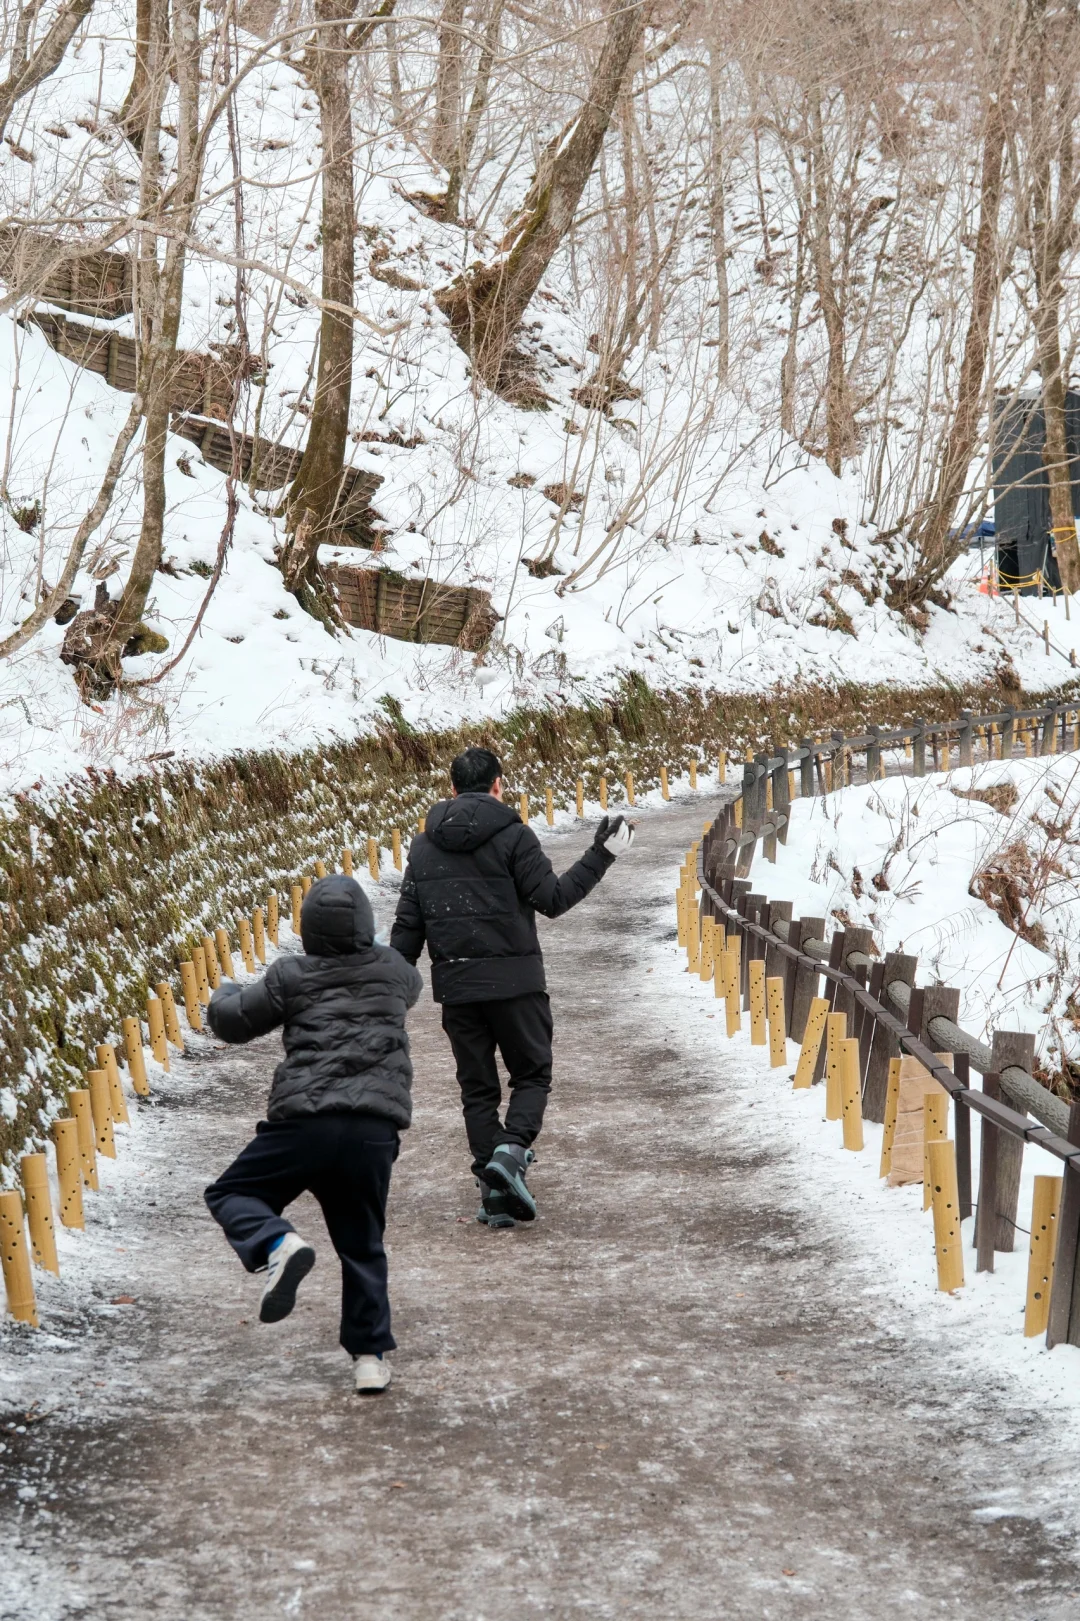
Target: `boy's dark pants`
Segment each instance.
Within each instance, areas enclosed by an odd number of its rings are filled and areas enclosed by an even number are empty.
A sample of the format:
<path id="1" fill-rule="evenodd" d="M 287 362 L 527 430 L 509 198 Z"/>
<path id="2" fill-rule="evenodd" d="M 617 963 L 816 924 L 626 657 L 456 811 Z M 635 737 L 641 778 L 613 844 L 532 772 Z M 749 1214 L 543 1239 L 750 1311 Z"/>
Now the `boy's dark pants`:
<path id="1" fill-rule="evenodd" d="M 327 1114 L 257 1124 L 255 1137 L 205 1194 L 206 1203 L 248 1272 L 265 1266 L 270 1244 L 276 1237 L 295 1230 L 281 1212 L 305 1190 L 312 1193 L 321 1206 L 328 1233 L 342 1265 L 341 1345 L 352 1355 L 375 1354 L 394 1348 L 387 1291 L 387 1267 L 383 1237 L 391 1171 L 399 1146 L 398 1131 L 389 1121 L 370 1115 Z"/>
<path id="2" fill-rule="evenodd" d="M 548 995 L 543 992 L 535 992 L 495 1001 L 442 1005 L 442 1024 L 454 1051 L 468 1141 L 473 1157 L 473 1174 L 481 1177 L 496 1145 L 509 1142 L 528 1148 L 539 1133 L 551 1087 L 553 1023 Z M 510 1096 L 503 1127 L 499 1124 L 501 1085 L 495 1057 L 497 1047 L 509 1073 Z"/>

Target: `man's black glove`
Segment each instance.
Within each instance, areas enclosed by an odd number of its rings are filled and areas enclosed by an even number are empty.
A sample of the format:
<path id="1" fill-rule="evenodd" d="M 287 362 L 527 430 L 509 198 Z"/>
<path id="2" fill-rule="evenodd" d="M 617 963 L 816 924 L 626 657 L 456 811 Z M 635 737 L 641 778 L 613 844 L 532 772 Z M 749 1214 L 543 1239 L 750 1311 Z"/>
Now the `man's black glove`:
<path id="1" fill-rule="evenodd" d="M 592 846 L 598 850 L 602 849 L 613 858 L 626 852 L 633 842 L 635 825 L 620 814 L 612 818 L 605 816 L 597 827 Z"/>

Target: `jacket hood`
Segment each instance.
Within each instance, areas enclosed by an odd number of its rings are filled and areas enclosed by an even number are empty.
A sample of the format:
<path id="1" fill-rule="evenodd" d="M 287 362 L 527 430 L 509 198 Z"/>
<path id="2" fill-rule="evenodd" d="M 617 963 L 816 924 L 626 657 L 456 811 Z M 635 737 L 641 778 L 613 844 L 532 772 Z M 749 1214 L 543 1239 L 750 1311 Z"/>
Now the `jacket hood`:
<path id="1" fill-rule="evenodd" d="M 352 877 L 333 875 L 315 882 L 303 901 L 301 911 L 301 936 L 305 952 L 310 955 L 328 957 L 354 954 L 372 946 L 374 938 L 374 919 L 371 906 L 360 885 Z"/>
<path id="2" fill-rule="evenodd" d="M 477 849 L 506 827 L 520 820 L 517 810 L 486 792 L 467 792 L 435 805 L 427 815 L 424 831 L 438 848 L 448 852 L 465 853 Z"/>

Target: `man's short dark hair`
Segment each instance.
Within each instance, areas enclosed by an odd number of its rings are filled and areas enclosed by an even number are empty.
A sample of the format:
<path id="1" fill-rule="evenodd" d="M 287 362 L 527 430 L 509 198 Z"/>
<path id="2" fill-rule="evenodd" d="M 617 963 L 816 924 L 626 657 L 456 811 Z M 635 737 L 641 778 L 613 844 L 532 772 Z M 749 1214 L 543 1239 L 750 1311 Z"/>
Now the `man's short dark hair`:
<path id="1" fill-rule="evenodd" d="M 497 756 L 489 750 L 478 747 L 470 747 L 453 759 L 450 770 L 452 784 L 458 793 L 475 792 L 489 792 L 496 780 L 503 775 L 502 766 Z"/>

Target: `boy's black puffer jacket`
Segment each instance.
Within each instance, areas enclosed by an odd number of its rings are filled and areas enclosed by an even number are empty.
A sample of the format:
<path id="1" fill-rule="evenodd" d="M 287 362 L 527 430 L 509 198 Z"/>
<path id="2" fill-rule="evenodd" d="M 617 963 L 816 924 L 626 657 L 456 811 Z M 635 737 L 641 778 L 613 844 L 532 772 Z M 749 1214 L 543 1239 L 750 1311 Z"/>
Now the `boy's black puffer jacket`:
<path id="1" fill-rule="evenodd" d="M 305 954 L 278 958 L 258 982 L 242 987 L 229 982 L 214 993 L 208 1011 L 211 1028 L 225 1042 L 246 1042 L 283 1024 L 284 1061 L 276 1068 L 267 1113 L 271 1121 L 325 1113 L 372 1114 L 386 1119 L 402 1130 L 410 1126 L 412 1069 L 404 1024 L 406 1011 L 417 1002 L 422 984 L 419 972 L 392 948 L 374 945 L 374 922 L 370 904 L 356 880 L 336 875 L 316 882 L 302 904 L 301 931 Z"/>
<path id="2" fill-rule="evenodd" d="M 533 830 L 523 824 L 517 810 L 486 792 L 468 792 L 435 805 L 427 815 L 425 831 L 412 840 L 390 942 L 409 962 L 415 962 L 426 941 L 432 964 L 432 990 L 436 1002 L 455 1004 L 511 998 L 546 989 L 543 961 L 535 923 L 535 912 L 556 919 L 586 897 L 613 863 L 614 856 L 595 844 L 561 876 L 556 874 Z"/>

